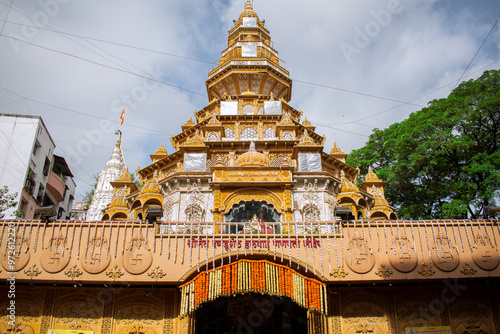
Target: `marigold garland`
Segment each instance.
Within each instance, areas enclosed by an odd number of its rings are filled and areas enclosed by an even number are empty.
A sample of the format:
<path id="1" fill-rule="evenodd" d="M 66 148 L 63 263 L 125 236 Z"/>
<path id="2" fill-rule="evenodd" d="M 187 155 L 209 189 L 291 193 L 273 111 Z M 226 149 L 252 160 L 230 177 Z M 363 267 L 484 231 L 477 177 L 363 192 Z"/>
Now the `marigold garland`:
<path id="1" fill-rule="evenodd" d="M 263 260 L 248 260 L 244 259 L 224 266 L 200 273 L 191 281 L 181 286 L 181 317 L 189 314 L 196 310 L 202 303 L 215 300 L 219 297 L 252 292 L 268 294 L 272 296 L 288 297 L 301 306 L 308 309 L 325 313 L 327 308 L 326 299 L 326 285 L 314 279 L 308 278 L 297 273 L 288 267 Z"/>

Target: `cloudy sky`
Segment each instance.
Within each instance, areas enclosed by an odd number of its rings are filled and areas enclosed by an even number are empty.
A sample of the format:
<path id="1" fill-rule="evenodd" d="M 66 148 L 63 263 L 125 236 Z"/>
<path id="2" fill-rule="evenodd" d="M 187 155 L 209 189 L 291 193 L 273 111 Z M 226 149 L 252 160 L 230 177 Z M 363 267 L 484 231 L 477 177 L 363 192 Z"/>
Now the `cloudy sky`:
<path id="1" fill-rule="evenodd" d="M 0 113 L 41 115 L 57 147 L 56 153 L 65 157 L 73 171 L 77 184 L 77 200 L 81 200 L 92 183 L 92 176 L 101 171 L 115 144 L 121 109 L 126 106 L 125 124 L 121 127 L 127 166 L 133 171 L 150 163 L 149 156 L 163 143 L 172 152 L 169 137 L 179 133 L 183 124 L 207 103 L 205 79 L 227 43 L 227 33 L 243 9 L 245 0 L 153 0 L 145 1 L 117 0 L 100 1 L 52 0 L 0 0 Z M 404 120 L 412 112 L 420 109 L 433 99 L 447 96 L 459 81 L 478 77 L 484 70 L 500 68 L 500 23 L 492 30 L 500 14 L 500 2 L 496 0 L 372 0 L 368 1 L 312 0 L 304 1 L 254 0 L 254 8 L 261 19 L 265 19 L 275 47 L 294 81 L 291 106 L 302 111 L 327 139 L 325 150 L 329 152 L 335 141 L 346 153 L 363 146 L 374 128 L 384 128 L 393 123 Z"/>

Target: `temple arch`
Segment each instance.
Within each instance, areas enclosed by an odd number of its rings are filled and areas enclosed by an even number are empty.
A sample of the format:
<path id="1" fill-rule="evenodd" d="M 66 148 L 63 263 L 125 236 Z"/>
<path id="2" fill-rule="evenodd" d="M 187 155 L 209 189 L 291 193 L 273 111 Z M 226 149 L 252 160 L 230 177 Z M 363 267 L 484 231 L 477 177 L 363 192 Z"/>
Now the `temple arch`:
<path id="1" fill-rule="evenodd" d="M 280 197 L 275 193 L 266 189 L 262 188 L 245 188 L 236 191 L 232 193 L 224 200 L 222 208 L 223 213 L 226 214 L 232 209 L 233 205 L 242 202 L 240 201 L 249 202 L 253 201 L 256 202 L 265 202 L 273 205 L 277 212 L 281 214 L 283 213 L 283 203 Z"/>
<path id="2" fill-rule="evenodd" d="M 202 271 L 189 281 L 180 286 L 181 292 L 181 305 L 180 316 L 187 316 L 197 310 L 202 304 L 213 301 L 223 296 L 238 295 L 250 293 L 258 293 L 283 298 L 289 298 L 300 306 L 310 311 L 327 314 L 327 285 L 318 280 L 304 276 L 287 266 L 276 264 L 270 261 L 242 259 L 213 269 L 209 271 Z"/>

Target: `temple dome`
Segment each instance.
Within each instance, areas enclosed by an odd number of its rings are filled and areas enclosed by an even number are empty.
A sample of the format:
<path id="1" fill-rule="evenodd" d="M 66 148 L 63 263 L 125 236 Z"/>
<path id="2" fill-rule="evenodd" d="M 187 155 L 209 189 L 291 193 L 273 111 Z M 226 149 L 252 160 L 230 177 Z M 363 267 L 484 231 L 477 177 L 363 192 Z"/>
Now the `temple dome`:
<path id="1" fill-rule="evenodd" d="M 245 166 L 246 167 L 258 167 L 256 166 L 269 167 L 270 162 L 267 156 L 262 153 L 256 151 L 254 142 L 251 142 L 250 146 L 249 151 L 239 156 L 236 163 L 236 166 L 241 167 Z"/>
<path id="2" fill-rule="evenodd" d="M 242 21 L 244 17 L 252 17 L 257 18 L 258 21 L 259 19 L 257 14 L 253 9 L 253 5 L 251 0 L 247 0 L 245 4 L 245 7 L 243 11 L 240 15 L 238 21 Z"/>

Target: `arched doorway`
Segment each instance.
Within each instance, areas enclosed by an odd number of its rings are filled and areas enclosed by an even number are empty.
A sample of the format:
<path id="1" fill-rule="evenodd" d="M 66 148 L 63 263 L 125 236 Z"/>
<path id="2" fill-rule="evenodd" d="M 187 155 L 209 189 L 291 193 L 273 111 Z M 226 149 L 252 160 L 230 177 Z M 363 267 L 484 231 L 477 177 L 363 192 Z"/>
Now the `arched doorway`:
<path id="1" fill-rule="evenodd" d="M 214 301 L 205 304 L 196 311 L 195 318 L 195 334 L 243 333 L 288 334 L 307 334 L 307 310 L 299 306 L 288 298 L 258 294 L 246 294 L 229 297 L 221 297 Z"/>
<path id="2" fill-rule="evenodd" d="M 189 317 L 191 325 L 192 333 L 283 333 L 287 334 L 298 333 L 307 333 L 314 329 L 314 333 L 321 333 L 324 326 L 324 318 L 327 313 L 328 305 L 327 285 L 316 279 L 305 276 L 289 267 L 266 260 L 243 259 L 206 271 L 201 271 L 192 279 L 180 286 L 181 293 L 180 314 L 181 318 Z"/>

